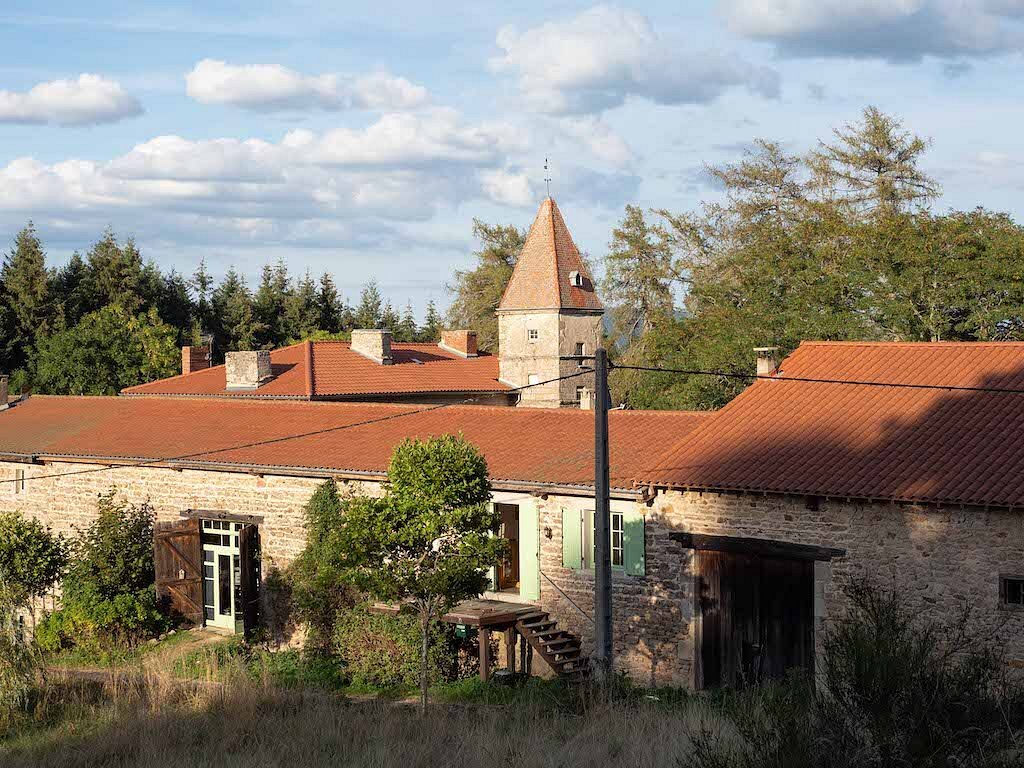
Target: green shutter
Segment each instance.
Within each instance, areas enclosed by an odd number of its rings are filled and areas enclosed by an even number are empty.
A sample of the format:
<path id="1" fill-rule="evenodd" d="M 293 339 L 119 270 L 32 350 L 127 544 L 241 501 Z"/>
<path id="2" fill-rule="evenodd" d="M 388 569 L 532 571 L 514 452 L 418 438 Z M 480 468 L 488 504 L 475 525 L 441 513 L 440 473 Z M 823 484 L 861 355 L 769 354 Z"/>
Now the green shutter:
<path id="1" fill-rule="evenodd" d="M 520 505 L 519 512 L 519 560 L 520 594 L 524 599 L 533 600 L 538 600 L 540 596 L 540 575 L 539 552 L 540 542 L 538 513 L 535 505 L 531 503 Z"/>
<path id="2" fill-rule="evenodd" d="M 562 509 L 562 541 L 563 567 L 577 569 L 581 568 L 581 558 L 582 550 L 580 516 L 579 510 Z"/>
<path id="3" fill-rule="evenodd" d="M 639 576 L 645 575 L 645 538 L 644 517 L 642 512 L 633 510 L 623 513 L 623 555 L 625 571 L 628 575 Z"/>
<path id="4" fill-rule="evenodd" d="M 595 556 L 596 552 L 595 547 L 595 518 L 596 514 L 592 509 L 583 513 L 587 526 L 584 532 L 585 537 L 590 546 L 589 557 L 585 564 L 589 569 L 594 569 L 596 562 Z"/>

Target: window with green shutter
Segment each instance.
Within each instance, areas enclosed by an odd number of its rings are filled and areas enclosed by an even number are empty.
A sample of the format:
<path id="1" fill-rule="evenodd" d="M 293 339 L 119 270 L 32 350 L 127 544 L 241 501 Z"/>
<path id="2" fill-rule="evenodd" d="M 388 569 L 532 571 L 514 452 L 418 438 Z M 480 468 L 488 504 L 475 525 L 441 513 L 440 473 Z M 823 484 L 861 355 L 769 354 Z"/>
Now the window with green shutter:
<path id="1" fill-rule="evenodd" d="M 645 546 L 643 514 L 635 510 L 625 511 L 614 510 L 611 514 L 611 527 L 610 538 L 612 565 L 614 570 L 620 570 L 631 576 L 645 576 Z M 595 560 L 594 541 L 594 510 L 562 510 L 563 544 L 563 567 L 575 569 L 593 569 Z"/>

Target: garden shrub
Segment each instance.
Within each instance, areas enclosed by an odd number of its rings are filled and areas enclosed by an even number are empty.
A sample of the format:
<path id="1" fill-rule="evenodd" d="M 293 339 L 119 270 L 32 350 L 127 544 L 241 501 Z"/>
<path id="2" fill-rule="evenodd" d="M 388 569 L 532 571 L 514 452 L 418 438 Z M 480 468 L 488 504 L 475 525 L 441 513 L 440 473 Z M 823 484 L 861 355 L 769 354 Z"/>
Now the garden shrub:
<path id="1" fill-rule="evenodd" d="M 154 587 L 153 543 L 154 511 L 148 503 L 137 505 L 118 499 L 114 489 L 98 498 L 98 517 L 74 540 L 71 560 L 64 580 L 61 608 L 47 616 L 37 629 L 36 638 L 41 648 L 50 652 L 71 647 L 100 649 L 113 645 L 130 646 L 164 631 L 169 625 L 168 619 L 159 612 Z"/>
<path id="2" fill-rule="evenodd" d="M 412 686 L 418 684 L 420 675 L 421 631 L 419 620 L 415 615 L 403 614 L 392 616 L 371 613 L 367 604 L 361 604 L 336 615 L 332 650 L 344 665 L 346 676 L 351 684 L 362 687 Z M 436 681 L 452 681 L 478 674 L 477 638 L 458 638 L 453 625 L 437 623 L 432 630 L 429 654 L 430 678 Z"/>

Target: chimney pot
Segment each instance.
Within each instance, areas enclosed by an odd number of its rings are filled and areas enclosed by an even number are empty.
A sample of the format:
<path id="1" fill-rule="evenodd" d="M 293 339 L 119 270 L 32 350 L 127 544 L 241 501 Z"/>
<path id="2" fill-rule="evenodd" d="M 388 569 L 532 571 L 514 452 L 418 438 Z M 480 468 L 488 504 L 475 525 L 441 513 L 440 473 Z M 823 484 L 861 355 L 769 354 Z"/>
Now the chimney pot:
<path id="1" fill-rule="evenodd" d="M 211 347 L 207 344 L 196 346 L 183 346 L 181 351 L 182 353 L 182 374 L 186 374 L 201 370 L 208 369 L 211 365 Z"/>
<path id="2" fill-rule="evenodd" d="M 377 329 L 354 329 L 351 334 L 351 349 L 369 359 L 382 365 L 391 365 L 393 361 L 391 345 L 392 336 L 390 331 Z"/>
<path id="3" fill-rule="evenodd" d="M 442 332 L 441 339 L 439 346 L 444 349 L 466 358 L 478 357 L 477 336 L 477 331 L 473 330 L 446 330 Z"/>
<path id="4" fill-rule="evenodd" d="M 774 345 L 767 347 L 757 347 L 753 350 L 756 356 L 756 375 L 759 377 L 773 375 L 778 368 L 780 362 L 778 353 L 780 349 Z"/>
<path id="5" fill-rule="evenodd" d="M 255 390 L 272 378 L 270 355 L 269 350 L 259 350 L 255 351 L 242 351 L 228 352 L 225 358 L 226 388 L 230 390 Z"/>

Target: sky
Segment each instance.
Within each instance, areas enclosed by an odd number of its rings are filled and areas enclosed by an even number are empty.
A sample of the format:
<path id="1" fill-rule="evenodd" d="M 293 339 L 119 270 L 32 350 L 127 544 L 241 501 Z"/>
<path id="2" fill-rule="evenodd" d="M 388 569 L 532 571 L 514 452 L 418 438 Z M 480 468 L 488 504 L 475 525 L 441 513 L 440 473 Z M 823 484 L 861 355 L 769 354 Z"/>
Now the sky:
<path id="1" fill-rule="evenodd" d="M 528 227 L 549 185 L 580 248 L 598 264 L 626 204 L 683 213 L 719 196 L 705 166 L 739 161 L 754 138 L 779 140 L 792 152 L 806 152 L 872 104 L 900 118 L 906 128 L 933 141 L 923 165 L 944 187 L 938 210 L 982 206 L 1024 219 L 1024 101 L 1021 97 L 1024 0 L 722 0 L 595 4 L 568 2 L 318 2 L 311 0 L 91 3 L 4 1 L 0 18 L 0 241 L 8 241 L 31 218 L 54 265 L 95 242 L 106 227 L 135 238 L 145 257 L 189 275 L 202 258 L 217 278 L 234 265 L 253 285 L 263 264 L 284 258 L 292 273 L 331 271 L 349 301 L 372 278 L 398 307 L 410 301 L 420 314 L 430 298 L 444 308 L 453 271 L 472 266 L 472 219 Z"/>

